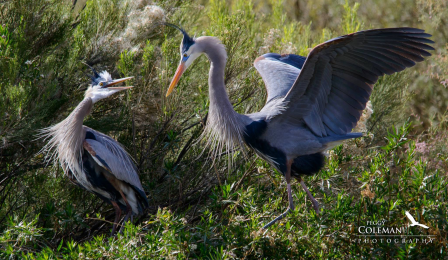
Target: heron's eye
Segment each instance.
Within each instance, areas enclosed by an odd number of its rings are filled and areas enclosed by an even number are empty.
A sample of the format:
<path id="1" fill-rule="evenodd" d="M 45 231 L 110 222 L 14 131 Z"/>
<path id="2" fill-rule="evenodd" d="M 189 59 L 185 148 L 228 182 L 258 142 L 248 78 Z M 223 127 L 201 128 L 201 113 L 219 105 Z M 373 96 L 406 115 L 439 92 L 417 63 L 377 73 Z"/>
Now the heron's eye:
<path id="1" fill-rule="evenodd" d="M 185 53 L 182 55 L 185 57 L 187 57 L 187 54 Z"/>
<path id="2" fill-rule="evenodd" d="M 101 83 L 98 84 L 101 86 L 103 86 L 104 85 L 102 81 Z"/>

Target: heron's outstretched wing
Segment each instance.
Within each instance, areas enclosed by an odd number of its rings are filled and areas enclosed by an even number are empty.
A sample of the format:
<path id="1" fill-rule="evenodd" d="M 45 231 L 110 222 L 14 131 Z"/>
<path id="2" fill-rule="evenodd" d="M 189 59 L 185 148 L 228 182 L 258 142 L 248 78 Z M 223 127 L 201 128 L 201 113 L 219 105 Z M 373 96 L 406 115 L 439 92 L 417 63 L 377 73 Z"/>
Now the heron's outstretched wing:
<path id="1" fill-rule="evenodd" d="M 84 146 L 98 164 L 105 168 L 118 179 L 128 183 L 139 189 L 143 192 L 143 188 L 137 173 L 135 165 L 129 155 L 119 143 L 110 137 L 92 129 L 84 126 L 86 133 L 85 143 L 87 143 L 88 147 Z"/>
<path id="2" fill-rule="evenodd" d="M 267 98 L 266 103 L 275 98 L 284 97 L 288 92 L 298 76 L 306 58 L 301 56 L 292 54 L 282 55 L 275 53 L 268 53 L 259 57 L 254 61 L 254 65 L 262 77 L 266 87 L 267 93 Z"/>
<path id="3" fill-rule="evenodd" d="M 424 56 L 431 56 L 426 50 L 434 50 L 429 44 L 434 42 L 426 38 L 431 37 L 422 30 L 413 28 L 390 28 L 362 31 L 332 39 L 315 47 L 308 56 L 298 77 L 284 99 L 283 104 L 286 108 L 281 115 L 276 116 L 273 120 L 287 121 L 291 123 L 301 123 L 305 122 L 315 135 L 322 137 L 335 134 L 340 135 L 348 133 L 356 125 L 369 98 L 374 84 L 380 76 L 401 71 L 408 67 L 414 66 L 416 62 L 424 61 Z"/>

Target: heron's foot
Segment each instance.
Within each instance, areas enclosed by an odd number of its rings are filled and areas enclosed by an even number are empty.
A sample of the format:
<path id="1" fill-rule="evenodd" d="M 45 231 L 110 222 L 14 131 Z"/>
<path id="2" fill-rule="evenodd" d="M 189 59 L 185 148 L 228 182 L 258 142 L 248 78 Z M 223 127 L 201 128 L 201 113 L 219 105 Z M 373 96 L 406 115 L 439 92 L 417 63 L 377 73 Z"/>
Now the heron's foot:
<path id="1" fill-rule="evenodd" d="M 267 224 L 263 227 L 263 230 L 265 230 L 274 224 L 278 221 L 284 218 L 291 210 L 292 209 L 288 207 L 288 209 L 283 213 Z"/>
<path id="2" fill-rule="evenodd" d="M 306 186 L 303 181 L 302 179 L 300 182 L 300 183 L 302 187 L 305 191 L 307 194 L 313 205 L 313 207 L 317 214 L 319 215 L 320 211 L 319 207 L 319 203 L 317 201 L 312 195 L 311 193 Z"/>

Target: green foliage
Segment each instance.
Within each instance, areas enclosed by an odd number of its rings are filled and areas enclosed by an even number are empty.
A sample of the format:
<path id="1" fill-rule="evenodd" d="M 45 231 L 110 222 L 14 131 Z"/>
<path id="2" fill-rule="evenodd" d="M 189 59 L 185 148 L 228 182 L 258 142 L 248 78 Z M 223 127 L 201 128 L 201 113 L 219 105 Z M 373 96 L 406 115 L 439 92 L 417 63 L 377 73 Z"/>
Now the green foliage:
<path id="1" fill-rule="evenodd" d="M 371 100 L 374 113 L 369 123 L 370 131 L 374 132 L 377 135 L 382 136 L 386 133 L 386 129 L 392 124 L 405 121 L 410 116 L 407 113 L 408 103 L 413 93 L 409 89 L 408 82 L 409 72 L 405 70 L 404 72 L 391 75 L 386 75 L 380 78 L 379 79 L 374 88 Z"/>
<path id="2" fill-rule="evenodd" d="M 7 26 L 0 25 L 0 32 L 1 36 L 0 41 L 0 68 L 2 71 L 3 75 L 2 79 L 9 79 L 13 78 L 16 71 L 17 65 L 17 57 L 14 52 L 14 50 L 17 46 L 17 42 L 14 42 L 14 39 L 11 38 L 11 34 L 8 30 Z"/>
<path id="3" fill-rule="evenodd" d="M 362 24 L 359 20 L 357 15 L 360 4 L 356 2 L 353 6 L 353 7 L 349 4 L 348 0 L 345 0 L 344 9 L 345 12 L 343 16 L 342 22 L 342 26 L 344 34 L 348 34 L 356 32 L 360 30 L 362 26 Z"/>
<path id="4" fill-rule="evenodd" d="M 130 51 L 124 50 L 120 55 L 120 60 L 118 61 L 117 68 L 123 75 L 129 75 L 129 72 L 133 70 L 134 64 L 133 60 L 135 55 L 132 51 Z"/>
<path id="5" fill-rule="evenodd" d="M 398 149 L 399 148 L 404 146 L 404 144 L 408 143 L 410 140 L 406 138 L 409 133 L 410 128 L 411 126 L 409 122 L 405 122 L 403 126 L 399 128 L 395 128 L 395 126 L 392 126 L 392 128 L 390 132 L 388 131 L 386 138 L 388 141 L 386 146 L 382 147 L 385 151 L 390 152 Z"/>
<path id="6" fill-rule="evenodd" d="M 47 259 L 125 258 L 162 259 L 270 259 L 413 258 L 442 259 L 447 257 L 447 184 L 448 158 L 446 124 L 448 54 L 444 1 L 365 1 L 355 2 L 271 0 L 267 1 L 193 1 L 161 0 L 154 3 L 164 9 L 163 19 L 186 28 L 188 34 L 217 36 L 223 42 L 228 53 L 225 79 L 230 99 L 238 113 L 256 112 L 264 105 L 265 93 L 262 80 L 251 64 L 257 57 L 268 52 L 306 54 L 317 44 L 337 36 L 368 28 L 410 26 L 427 29 L 434 37 L 436 52 L 424 62 L 401 73 L 381 77 L 375 86 L 371 98 L 374 113 L 367 121 L 366 137 L 344 143 L 330 151 L 325 168 L 319 173 L 304 180 L 323 208 L 320 216 L 315 213 L 305 193 L 298 183 L 292 184 L 296 210 L 266 232 L 259 229 L 287 208 L 286 186 L 281 175 L 250 151 L 221 156 L 214 161 L 199 139 L 208 113 L 208 63 L 205 57 L 200 58 L 185 72 L 174 93 L 166 100 L 164 95 L 178 63 L 181 34 L 172 28 L 157 25 L 159 12 L 141 14 L 147 1 L 101 0 L 86 1 L 86 7 L 73 10 L 70 1 L 34 0 L 9 0 L 0 3 L 0 210 L 0 258 Z M 109 239 L 113 209 L 93 195 L 71 184 L 58 165 L 48 165 L 38 153 L 45 141 L 35 140 L 36 130 L 59 122 L 68 115 L 82 98 L 82 89 L 88 85 L 90 71 L 81 61 L 93 66 L 99 71 L 108 70 L 114 78 L 132 76 L 133 90 L 98 103 L 84 123 L 111 136 L 123 144 L 135 160 L 151 206 L 148 212 L 126 227 L 124 234 Z M 404 211 L 409 211 L 419 222 L 429 226 L 430 230 L 412 229 L 410 234 L 435 236 L 433 243 L 357 243 L 358 227 L 367 221 L 386 220 L 389 226 L 403 226 L 409 224 Z M 229 167 L 227 159 L 233 159 L 233 167 Z"/>
<path id="7" fill-rule="evenodd" d="M 270 16 L 271 16 L 271 25 L 275 28 L 280 28 L 284 23 L 286 19 L 286 15 L 283 11 L 283 1 L 281 0 L 269 0 L 269 4 L 271 5 L 272 12 Z"/>
<path id="8" fill-rule="evenodd" d="M 79 15 L 77 23 L 79 23 L 73 33 L 74 41 L 73 50 L 76 54 L 76 57 L 81 57 L 85 55 L 90 56 L 96 63 L 100 62 L 104 62 L 104 59 L 115 58 L 119 53 L 116 52 L 120 50 L 119 44 L 115 38 L 122 33 L 126 25 L 128 8 L 127 1 L 114 0 L 110 1 L 106 4 L 100 0 L 94 0 L 92 1 L 86 1 L 86 5 L 83 11 Z"/>
<path id="9" fill-rule="evenodd" d="M 23 220 L 19 222 L 17 218 L 14 219 L 10 218 L 8 219 L 6 228 L 0 237 L 0 244 L 4 250 L 0 251 L 0 256 L 4 257 L 8 257 L 21 256 L 20 252 L 25 252 L 29 250 L 26 248 L 42 248 L 47 246 L 47 245 L 43 236 L 44 229 L 36 226 L 39 216 L 40 215 L 36 215 L 34 219 L 29 222 L 27 220 Z"/>
<path id="10" fill-rule="evenodd" d="M 143 71 L 146 74 L 150 74 L 154 64 L 155 54 L 155 46 L 151 44 L 152 43 L 148 40 L 147 39 L 145 47 L 143 51 L 143 55 L 142 60 L 144 68 Z"/>

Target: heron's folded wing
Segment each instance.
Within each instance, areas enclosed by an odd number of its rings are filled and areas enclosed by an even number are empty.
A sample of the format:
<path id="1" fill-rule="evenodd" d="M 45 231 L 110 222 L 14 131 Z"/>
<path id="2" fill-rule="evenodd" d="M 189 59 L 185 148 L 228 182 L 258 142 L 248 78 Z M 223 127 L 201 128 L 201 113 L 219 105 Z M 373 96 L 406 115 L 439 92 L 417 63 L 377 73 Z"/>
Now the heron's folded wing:
<path id="1" fill-rule="evenodd" d="M 310 52 L 300 73 L 284 100 L 283 104 L 286 108 L 281 115 L 276 116 L 273 120 L 287 121 L 293 124 L 305 122 L 314 134 L 321 137 L 334 134 L 342 135 L 351 131 L 359 119 L 372 91 L 373 86 L 380 75 L 391 74 L 403 70 L 407 67 L 412 67 L 417 62 L 423 61 L 425 56 L 431 56 L 426 50 L 435 50 L 429 44 L 434 42 L 426 38 L 431 37 L 422 30 L 413 28 L 389 28 L 363 31 L 335 38 L 317 46 Z"/>
<path id="2" fill-rule="evenodd" d="M 257 58 L 254 62 L 254 66 L 260 74 L 265 84 L 267 92 L 267 98 L 266 103 L 275 98 L 280 97 L 284 97 L 288 92 L 292 86 L 300 72 L 300 71 L 306 58 L 301 56 L 292 54 L 282 55 L 275 53 L 268 53 Z"/>
<path id="3" fill-rule="evenodd" d="M 86 132 L 86 137 L 85 142 L 89 145 L 86 149 L 92 156 L 98 164 L 105 168 L 118 179 L 128 183 L 143 191 L 143 188 L 139 179 L 135 165 L 130 156 L 118 142 L 106 135 L 85 126 Z"/>

